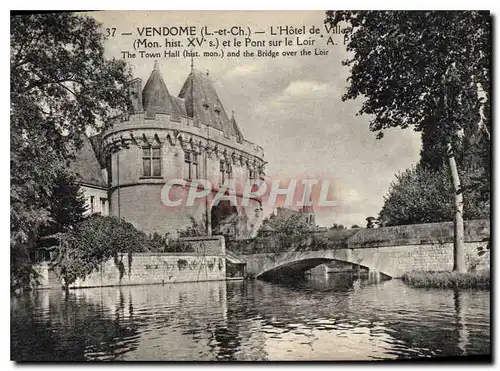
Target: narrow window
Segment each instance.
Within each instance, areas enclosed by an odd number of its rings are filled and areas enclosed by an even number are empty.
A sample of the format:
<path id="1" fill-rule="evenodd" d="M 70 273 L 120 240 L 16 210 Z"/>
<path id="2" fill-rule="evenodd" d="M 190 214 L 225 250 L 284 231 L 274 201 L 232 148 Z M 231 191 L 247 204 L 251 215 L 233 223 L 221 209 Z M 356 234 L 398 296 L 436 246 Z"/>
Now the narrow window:
<path id="1" fill-rule="evenodd" d="M 221 180 L 221 185 L 224 184 L 225 180 L 225 163 L 222 159 L 220 162 L 220 171 L 221 177 L 220 182 Z"/>
<path id="2" fill-rule="evenodd" d="M 161 176 L 161 152 L 160 147 L 153 147 L 152 150 L 152 170 L 153 176 Z"/>
<path id="3" fill-rule="evenodd" d="M 95 207 L 94 209 L 94 205 L 95 197 L 94 196 L 90 196 L 90 209 L 91 213 L 94 213 Z"/>
<path id="4" fill-rule="evenodd" d="M 107 199 L 105 198 L 100 198 L 101 208 L 101 214 L 103 215 L 107 215 L 106 210 L 106 203 Z"/>
<path id="5" fill-rule="evenodd" d="M 185 151 L 184 155 L 185 167 L 186 171 L 185 172 L 187 175 L 187 179 L 190 180 L 192 179 L 191 164 L 192 164 L 191 153 L 192 152 Z"/>
<path id="6" fill-rule="evenodd" d="M 199 168 L 198 153 L 192 153 L 192 161 L 195 179 L 199 179 Z"/>
<path id="7" fill-rule="evenodd" d="M 108 184 L 111 184 L 112 182 L 112 158 L 111 154 L 108 154 L 106 157 L 106 165 L 108 181 Z"/>

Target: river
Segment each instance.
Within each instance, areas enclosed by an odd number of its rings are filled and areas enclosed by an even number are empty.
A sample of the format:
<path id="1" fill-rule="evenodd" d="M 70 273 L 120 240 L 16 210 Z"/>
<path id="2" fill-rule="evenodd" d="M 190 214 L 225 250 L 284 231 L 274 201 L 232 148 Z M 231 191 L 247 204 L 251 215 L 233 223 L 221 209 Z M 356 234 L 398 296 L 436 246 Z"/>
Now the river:
<path id="1" fill-rule="evenodd" d="M 143 360 L 365 360 L 415 358 L 460 355 L 490 354 L 490 292 L 416 289 L 407 286 L 399 280 L 357 279 L 350 275 L 311 276 L 293 283 L 272 283 L 260 281 L 227 281 L 171 284 L 167 285 L 97 288 L 68 291 L 46 290 L 11 297 L 11 359 L 18 361 Z"/>

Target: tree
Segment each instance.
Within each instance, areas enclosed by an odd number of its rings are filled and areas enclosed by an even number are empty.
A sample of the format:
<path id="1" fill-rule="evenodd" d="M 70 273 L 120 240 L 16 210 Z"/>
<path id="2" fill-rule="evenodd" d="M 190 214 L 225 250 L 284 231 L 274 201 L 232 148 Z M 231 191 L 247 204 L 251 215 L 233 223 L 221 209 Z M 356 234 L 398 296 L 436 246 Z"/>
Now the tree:
<path id="1" fill-rule="evenodd" d="M 11 79 L 11 251 L 19 252 L 22 246 L 32 248 L 41 230 L 51 222 L 50 210 L 53 205 L 53 190 L 58 178 L 59 170 L 65 168 L 71 158 L 68 148 L 72 147 L 78 149 L 81 145 L 81 137 L 90 127 L 100 131 L 108 126 L 111 116 L 130 107 L 126 86 L 131 76 L 124 61 L 104 59 L 103 36 L 96 21 L 89 17 L 67 13 L 11 16 L 11 53 L 10 57 Z"/>
<path id="2" fill-rule="evenodd" d="M 447 168 L 443 167 L 435 171 L 419 163 L 418 165 L 396 175 L 396 179 L 392 183 L 388 193 L 384 198 L 384 204 L 378 218 L 383 226 L 452 221 L 454 216 L 454 203 L 453 188 Z M 470 169 L 461 173 L 464 186 L 464 219 L 480 219 L 488 217 L 490 208 L 488 201 L 482 200 L 481 195 L 477 188 L 470 186 L 474 171 Z"/>
<path id="3" fill-rule="evenodd" d="M 272 235 L 277 239 L 278 243 L 274 247 L 276 252 L 288 249 L 294 244 L 302 242 L 310 230 L 310 226 L 306 222 L 303 214 L 299 213 L 291 213 L 293 214 L 276 215 L 272 214 L 263 221 L 262 225 L 259 229 L 260 234 L 270 228 L 272 231 Z"/>
<path id="4" fill-rule="evenodd" d="M 306 222 L 303 214 L 299 213 L 295 213 L 288 215 L 280 216 L 270 215 L 268 218 L 264 219 L 262 225 L 260 229 L 261 230 L 266 226 L 270 227 L 276 234 L 283 235 L 289 235 L 302 234 L 310 230 L 310 226 Z"/>
<path id="5" fill-rule="evenodd" d="M 334 223 L 329 229 L 344 229 L 345 227 L 341 224 Z"/>
<path id="6" fill-rule="evenodd" d="M 371 216 L 366 218 L 367 224 L 366 228 L 367 228 L 371 229 L 376 227 L 378 220 L 374 217 Z"/>
<path id="7" fill-rule="evenodd" d="M 482 131 L 489 134 L 488 102 L 490 87 L 490 12 L 374 11 L 329 11 L 325 22 L 335 26 L 342 22 L 348 22 L 347 32 L 351 35 L 346 49 L 354 55 L 343 63 L 351 68 L 350 85 L 342 100 L 366 97 L 359 113 L 373 115 L 369 129 L 378 133 L 377 138 L 383 138 L 383 130 L 394 127 L 406 128 L 411 127 L 418 132 L 432 127 L 439 132 L 453 183 L 455 232 L 454 245 L 454 270 L 465 272 L 462 188 L 456 163 L 455 152 L 465 127 L 472 125 L 480 126 Z M 480 92 L 485 94 L 485 101 L 480 100 Z"/>
<path id="8" fill-rule="evenodd" d="M 55 184 L 51 192 L 52 198 L 49 208 L 50 217 L 52 221 L 49 226 L 51 233 L 63 232 L 73 227 L 84 219 L 84 214 L 87 210 L 85 199 L 81 186 L 75 175 L 64 170 L 60 170 L 56 175 Z"/>

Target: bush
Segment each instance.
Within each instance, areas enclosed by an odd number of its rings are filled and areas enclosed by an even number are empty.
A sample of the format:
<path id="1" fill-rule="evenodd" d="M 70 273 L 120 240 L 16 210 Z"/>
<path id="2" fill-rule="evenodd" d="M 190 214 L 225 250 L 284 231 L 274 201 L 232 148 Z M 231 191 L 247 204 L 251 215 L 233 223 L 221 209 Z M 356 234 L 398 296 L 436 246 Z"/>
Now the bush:
<path id="1" fill-rule="evenodd" d="M 188 253 L 195 252 L 194 247 L 189 243 L 180 239 L 176 239 L 168 238 L 168 234 L 163 237 L 156 232 L 149 237 L 149 251 L 157 252 L 161 253 L 165 252 L 167 253 L 190 252 Z"/>
<path id="2" fill-rule="evenodd" d="M 402 278 L 405 283 L 411 286 L 419 288 L 441 288 L 446 289 L 450 288 L 467 289 L 490 289 L 490 270 L 483 270 L 478 272 L 468 273 L 449 272 L 415 271 L 404 274 Z"/>
<path id="3" fill-rule="evenodd" d="M 150 241 L 144 233 L 138 230 L 130 223 L 112 216 L 93 215 L 77 225 L 72 231 L 57 235 L 59 240 L 58 253 L 54 266 L 62 277 L 66 287 L 79 278 L 83 279 L 89 274 L 98 269 L 101 264 L 113 258 L 120 272 L 120 280 L 126 271 L 123 262 L 123 255 L 128 253 L 128 260 L 129 270 L 132 260 L 132 252 L 138 252 L 149 251 Z"/>

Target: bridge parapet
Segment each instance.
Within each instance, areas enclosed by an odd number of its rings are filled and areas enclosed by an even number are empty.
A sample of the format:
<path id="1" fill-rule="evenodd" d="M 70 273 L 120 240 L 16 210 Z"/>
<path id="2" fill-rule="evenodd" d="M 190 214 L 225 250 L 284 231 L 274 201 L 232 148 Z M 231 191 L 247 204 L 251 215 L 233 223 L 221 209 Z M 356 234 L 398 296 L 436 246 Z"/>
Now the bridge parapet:
<path id="1" fill-rule="evenodd" d="M 399 246 L 429 244 L 440 244 L 453 242 L 453 222 L 443 222 L 409 225 L 405 225 L 372 229 L 361 228 L 355 229 L 330 230 L 318 232 L 312 232 L 297 236 L 273 236 L 261 237 L 245 240 L 232 241 L 227 243 L 227 248 L 234 253 L 244 255 L 260 253 L 277 253 L 287 251 L 307 251 L 349 248 L 371 248 L 389 246 Z M 465 221 L 464 242 L 483 242 L 489 239 L 490 233 L 490 223 L 489 219 Z"/>

